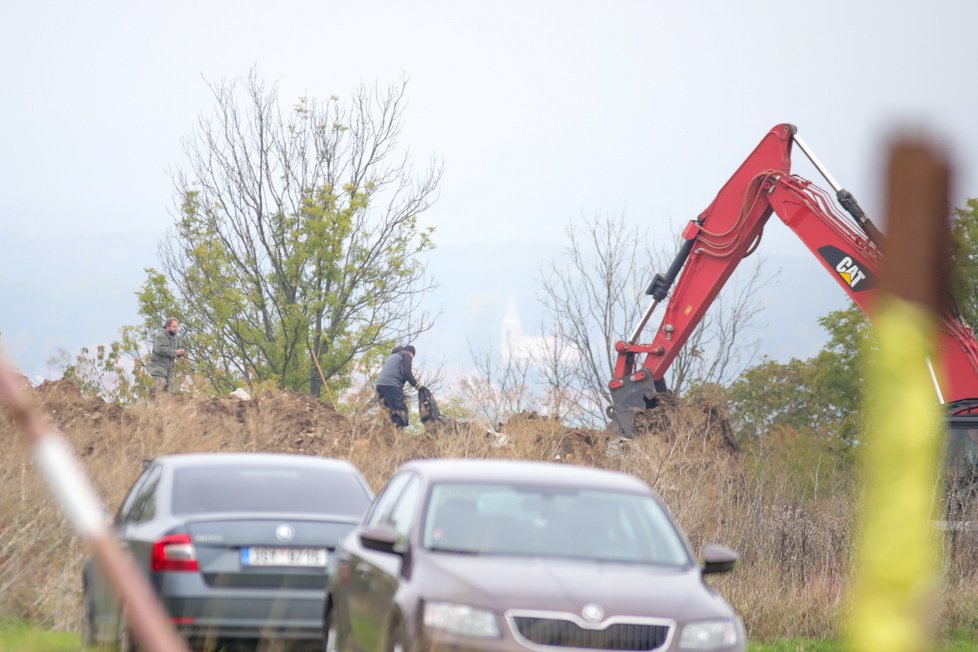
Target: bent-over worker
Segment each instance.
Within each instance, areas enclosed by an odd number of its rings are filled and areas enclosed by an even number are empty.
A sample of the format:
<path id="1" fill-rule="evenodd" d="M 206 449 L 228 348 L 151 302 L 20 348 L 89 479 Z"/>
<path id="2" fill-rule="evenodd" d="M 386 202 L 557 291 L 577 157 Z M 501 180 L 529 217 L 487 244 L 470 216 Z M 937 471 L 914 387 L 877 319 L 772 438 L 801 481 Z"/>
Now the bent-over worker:
<path id="1" fill-rule="evenodd" d="M 413 388 L 419 388 L 418 382 L 412 372 L 412 361 L 415 354 L 415 347 L 411 345 L 395 347 L 383 365 L 376 381 L 376 389 L 379 400 L 388 410 L 391 420 L 396 427 L 403 428 L 409 424 L 408 413 L 403 390 L 405 383 L 409 383 Z"/>

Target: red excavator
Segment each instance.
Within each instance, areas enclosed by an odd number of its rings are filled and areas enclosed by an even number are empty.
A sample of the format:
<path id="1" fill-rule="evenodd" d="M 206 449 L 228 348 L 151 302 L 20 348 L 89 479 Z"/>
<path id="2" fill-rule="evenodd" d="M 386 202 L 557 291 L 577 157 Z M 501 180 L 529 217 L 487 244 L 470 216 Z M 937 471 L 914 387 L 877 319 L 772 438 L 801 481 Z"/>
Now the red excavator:
<path id="1" fill-rule="evenodd" d="M 659 395 L 667 391 L 664 374 L 738 264 L 756 249 L 766 222 L 774 213 L 796 234 L 839 285 L 864 312 L 869 311 L 880 289 L 879 282 L 881 233 L 861 209 L 852 194 L 836 182 L 790 124 L 780 124 L 771 129 L 723 187 L 710 205 L 684 228 L 682 247 L 665 274 L 657 274 L 646 292 L 654 299 L 628 341 L 616 342 L 617 358 L 610 386 L 612 403 L 607 412 L 624 437 L 634 437 L 641 429 L 642 416 L 657 405 Z M 953 308 L 942 319 L 938 348 L 943 360 L 944 376 L 939 379 L 931 369 L 937 399 L 947 407 L 951 432 L 951 455 L 974 459 L 978 448 L 968 436 L 973 429 L 978 440 L 978 340 Z M 796 144 L 835 191 L 836 202 L 852 217 L 845 217 L 827 192 L 791 171 L 791 152 Z M 640 342 L 640 337 L 655 308 L 668 297 L 663 318 L 651 342 Z"/>

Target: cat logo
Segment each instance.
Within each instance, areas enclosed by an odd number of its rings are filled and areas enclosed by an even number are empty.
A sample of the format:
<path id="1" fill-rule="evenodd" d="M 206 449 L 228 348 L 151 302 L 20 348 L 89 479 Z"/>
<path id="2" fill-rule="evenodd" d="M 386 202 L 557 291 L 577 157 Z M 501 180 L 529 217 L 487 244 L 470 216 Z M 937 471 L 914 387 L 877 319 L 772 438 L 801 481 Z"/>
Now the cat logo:
<path id="1" fill-rule="evenodd" d="M 866 278 L 865 274 L 859 267 L 850 257 L 846 256 L 836 265 L 835 269 L 851 288 L 855 289 L 859 282 Z"/>
<path id="2" fill-rule="evenodd" d="M 827 245 L 818 249 L 818 253 L 824 260 L 828 267 L 836 273 L 851 291 L 858 292 L 868 290 L 875 286 L 875 279 L 866 265 L 847 253 L 834 246 Z"/>

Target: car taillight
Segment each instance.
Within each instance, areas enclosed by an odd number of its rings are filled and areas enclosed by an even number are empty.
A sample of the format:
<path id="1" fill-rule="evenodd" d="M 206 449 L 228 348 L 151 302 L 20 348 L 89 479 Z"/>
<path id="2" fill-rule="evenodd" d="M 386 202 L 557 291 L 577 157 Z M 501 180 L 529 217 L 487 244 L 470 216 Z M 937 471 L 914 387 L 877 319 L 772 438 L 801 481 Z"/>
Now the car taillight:
<path id="1" fill-rule="evenodd" d="M 159 539 L 153 544 L 151 566 L 153 572 L 170 571 L 198 571 L 199 567 L 192 542 L 189 534 L 176 534 L 166 536 Z"/>

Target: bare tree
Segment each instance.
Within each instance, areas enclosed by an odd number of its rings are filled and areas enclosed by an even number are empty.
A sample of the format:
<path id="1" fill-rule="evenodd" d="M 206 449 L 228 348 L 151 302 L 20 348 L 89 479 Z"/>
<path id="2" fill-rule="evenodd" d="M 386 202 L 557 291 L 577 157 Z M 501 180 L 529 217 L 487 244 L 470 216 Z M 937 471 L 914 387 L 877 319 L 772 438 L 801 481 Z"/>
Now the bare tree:
<path id="1" fill-rule="evenodd" d="M 750 268 L 742 268 L 742 273 L 735 274 L 707 312 L 671 365 L 669 371 L 669 387 L 678 393 L 690 386 L 711 383 L 726 385 L 733 381 L 736 375 L 753 364 L 757 359 L 760 343 L 758 339 L 749 337 L 750 332 L 756 330 L 756 322 L 763 308 L 757 297 L 757 292 L 770 283 L 770 279 L 763 276 L 764 257 L 758 257 Z"/>
<path id="2" fill-rule="evenodd" d="M 543 274 L 539 296 L 549 316 L 551 338 L 547 340 L 576 350 L 578 361 L 570 379 L 585 420 L 593 424 L 604 422 L 605 408 L 612 402 L 607 382 L 612 378 L 616 355 L 614 344 L 639 322 L 645 304 L 644 291 L 654 269 L 663 268 L 662 262 L 671 260 L 673 254 L 649 249 L 647 233 L 626 224 L 623 216 L 600 216 L 570 224 L 567 228 L 568 243 L 563 258 L 550 264 Z M 757 342 L 746 342 L 744 336 L 761 309 L 755 295 L 762 285 L 760 261 L 746 279 L 733 281 L 709 312 L 673 363 L 668 381 L 672 390 L 679 391 L 691 384 L 727 381 L 731 375 L 751 362 L 757 350 Z M 668 249 L 676 249 L 671 241 Z"/>
<path id="3" fill-rule="evenodd" d="M 533 350 L 530 357 L 537 386 L 544 388 L 541 399 L 543 412 L 568 424 L 579 424 L 587 420 L 580 406 L 591 402 L 594 398 L 584 399 L 584 389 L 574 380 L 578 364 L 578 351 L 570 341 L 548 334 L 544 323 L 540 323 L 538 327 L 540 346 Z"/>
<path id="4" fill-rule="evenodd" d="M 461 391 L 463 400 L 479 413 L 494 427 L 508 417 L 528 409 L 533 403 L 534 399 L 530 387 L 531 359 L 525 356 L 515 355 L 495 356 L 491 345 L 484 352 L 476 351 L 469 342 L 469 353 L 477 371 L 476 375 L 461 380 Z"/>
<path id="5" fill-rule="evenodd" d="M 640 246 L 647 241 L 637 229 L 625 225 L 623 216 L 604 216 L 569 224 L 566 230 L 568 241 L 562 260 L 553 262 L 544 273 L 539 297 L 548 314 L 554 342 L 569 343 L 576 349 L 578 360 L 571 380 L 576 390 L 585 401 L 581 406 L 588 421 L 597 422 L 603 419 L 604 406 L 611 401 L 606 385 L 614 362 L 612 347 L 627 323 L 637 323 L 640 311 L 636 272 L 652 255 Z"/>
<path id="6" fill-rule="evenodd" d="M 219 387 L 266 381 L 320 395 L 321 376 L 340 385 L 355 359 L 384 353 L 392 341 L 411 338 L 430 327 L 431 317 L 418 308 L 422 295 L 435 287 L 426 274 L 422 253 L 431 248 L 430 231 L 419 226 L 418 218 L 434 201 L 442 170 L 434 161 L 417 177 L 398 147 L 404 118 L 406 81 L 383 88 L 359 87 L 346 103 L 334 96 L 324 101 L 302 98 L 289 110 L 282 111 L 275 86 L 265 86 L 253 71 L 247 79 L 210 84 L 215 102 L 214 115 L 201 117 L 195 133 L 184 142 L 190 170 L 175 176 L 177 212 L 173 229 L 160 248 L 163 271 L 175 290 L 172 301 L 162 300 L 152 274 L 140 298 L 144 316 L 159 319 L 158 311 L 171 308 L 185 321 L 195 368 Z"/>

